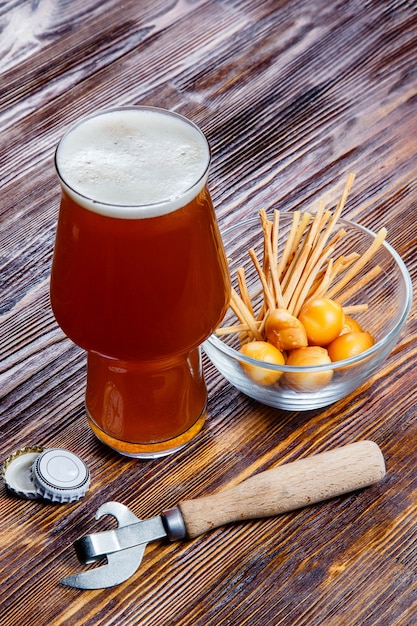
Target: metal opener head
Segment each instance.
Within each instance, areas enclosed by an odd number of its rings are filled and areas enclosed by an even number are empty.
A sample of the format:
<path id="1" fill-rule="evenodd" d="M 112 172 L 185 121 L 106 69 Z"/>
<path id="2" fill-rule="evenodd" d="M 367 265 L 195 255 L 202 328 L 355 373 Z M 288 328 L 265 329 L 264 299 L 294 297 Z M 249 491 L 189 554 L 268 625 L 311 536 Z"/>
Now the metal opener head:
<path id="1" fill-rule="evenodd" d="M 106 555 L 107 563 L 96 568 L 64 578 L 60 582 L 67 586 L 82 589 L 98 589 L 111 587 L 123 582 L 133 575 L 140 565 L 146 546 L 146 544 L 141 544 L 108 554 Z M 95 517 L 98 519 L 105 515 L 111 515 L 116 519 L 119 527 L 123 527 L 140 521 L 130 509 L 121 503 L 111 501 L 103 504 L 97 511 Z"/>

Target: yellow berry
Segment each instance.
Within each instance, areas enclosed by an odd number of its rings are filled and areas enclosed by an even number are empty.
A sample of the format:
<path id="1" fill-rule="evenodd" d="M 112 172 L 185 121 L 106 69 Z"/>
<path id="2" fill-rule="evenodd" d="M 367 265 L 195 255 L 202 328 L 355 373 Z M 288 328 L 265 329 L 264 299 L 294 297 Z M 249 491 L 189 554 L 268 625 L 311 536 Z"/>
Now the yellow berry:
<path id="1" fill-rule="evenodd" d="M 310 345 L 317 346 L 325 346 L 332 342 L 341 332 L 343 327 L 344 315 L 341 305 L 333 300 L 326 298 L 315 298 L 306 303 L 302 308 L 298 317 L 305 329 L 308 339 Z"/>
<path id="2" fill-rule="evenodd" d="M 340 334 L 345 334 L 349 332 L 362 332 L 362 329 L 363 330 L 358 322 L 351 317 L 346 315 L 345 315 L 344 319 L 344 323 Z"/>
<path id="3" fill-rule="evenodd" d="M 288 386 L 299 391 L 314 391 L 323 387 L 329 383 L 333 375 L 333 370 L 328 370 L 309 372 L 285 372 L 285 381 Z M 318 346 L 309 346 L 297 349 L 290 352 L 286 361 L 286 366 L 307 367 L 332 363 L 325 348 Z"/>
<path id="4" fill-rule="evenodd" d="M 300 347 L 304 347 L 308 345 L 307 335 L 303 325 L 296 317 L 292 315 L 285 309 L 281 308 L 277 308 L 269 314 L 265 326 L 265 333 L 268 341 L 280 350 L 292 350 Z"/>
<path id="5" fill-rule="evenodd" d="M 369 332 L 363 331 L 361 332 L 349 332 L 341 335 L 332 342 L 328 347 L 328 352 L 332 362 L 343 360 L 357 355 L 369 349 L 375 343 Z"/>
<path id="6" fill-rule="evenodd" d="M 284 357 L 281 351 L 271 344 L 264 341 L 253 341 L 243 345 L 239 351 L 244 355 L 266 363 L 278 365 L 284 365 L 285 361 Z M 242 362 L 241 365 L 247 375 L 255 382 L 265 386 L 274 384 L 280 377 L 282 372 L 273 370 L 269 370 L 260 366 Z"/>

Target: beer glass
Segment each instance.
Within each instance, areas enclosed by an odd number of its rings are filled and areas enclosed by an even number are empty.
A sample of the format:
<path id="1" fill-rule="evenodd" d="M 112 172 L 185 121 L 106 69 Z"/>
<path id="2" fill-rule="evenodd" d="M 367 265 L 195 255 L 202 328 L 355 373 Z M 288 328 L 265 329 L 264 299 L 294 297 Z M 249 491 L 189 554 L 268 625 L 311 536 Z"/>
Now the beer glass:
<path id="1" fill-rule="evenodd" d="M 202 131 L 186 118 L 163 109 L 138 106 L 104 110 L 82 119 L 65 134 L 57 147 L 55 163 L 61 186 L 61 198 L 51 275 L 51 304 L 57 322 L 68 337 L 87 352 L 86 414 L 89 425 L 100 440 L 121 454 L 138 458 L 154 458 L 173 452 L 191 441 L 201 429 L 205 419 L 207 391 L 202 370 L 200 346 L 219 324 L 228 306 L 230 291 L 229 272 L 207 184 L 210 161 L 210 147 Z"/>

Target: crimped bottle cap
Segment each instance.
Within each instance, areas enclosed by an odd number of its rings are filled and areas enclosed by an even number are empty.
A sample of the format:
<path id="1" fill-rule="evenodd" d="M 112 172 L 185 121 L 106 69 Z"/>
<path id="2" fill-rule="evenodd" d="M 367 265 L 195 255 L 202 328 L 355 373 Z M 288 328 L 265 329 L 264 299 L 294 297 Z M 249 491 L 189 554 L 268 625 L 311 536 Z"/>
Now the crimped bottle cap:
<path id="1" fill-rule="evenodd" d="M 73 502 L 78 500 L 85 495 L 90 483 L 90 476 L 88 468 L 80 458 L 68 450 L 57 448 L 44 449 L 36 446 L 22 449 L 11 455 L 5 462 L 3 466 L 3 478 L 8 488 L 18 496 L 29 499 L 41 498 L 58 503 Z"/>
<path id="2" fill-rule="evenodd" d="M 28 499 L 38 499 L 40 496 L 37 491 L 31 475 L 31 468 L 38 455 L 43 452 L 43 448 L 38 446 L 26 447 L 18 450 L 9 456 L 3 464 L 2 475 L 4 481 L 8 489 L 20 497 Z"/>
<path id="3" fill-rule="evenodd" d="M 71 502 L 76 501 L 86 494 L 90 481 L 89 469 L 79 457 L 65 449 L 54 448 L 45 450 L 35 460 L 32 466 L 32 477 L 38 493 L 44 498 L 56 502 Z"/>

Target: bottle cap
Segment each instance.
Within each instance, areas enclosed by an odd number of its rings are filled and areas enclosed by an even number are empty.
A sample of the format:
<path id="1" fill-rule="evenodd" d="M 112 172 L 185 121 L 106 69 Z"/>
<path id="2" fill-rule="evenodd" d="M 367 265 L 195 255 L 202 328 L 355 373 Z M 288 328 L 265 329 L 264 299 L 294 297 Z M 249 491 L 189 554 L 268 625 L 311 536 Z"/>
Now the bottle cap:
<path id="1" fill-rule="evenodd" d="M 8 488 L 17 495 L 28 499 L 43 498 L 50 501 L 61 503 L 77 501 L 85 495 L 90 483 L 90 476 L 88 468 L 80 458 L 67 450 L 58 448 L 44 449 L 37 447 L 21 449 L 10 456 L 3 465 L 3 478 Z"/>
<path id="2" fill-rule="evenodd" d="M 36 499 L 40 498 L 32 479 L 31 472 L 32 465 L 35 460 L 44 449 L 37 446 L 32 447 L 26 447 L 18 450 L 9 456 L 3 464 L 2 475 L 4 481 L 8 489 L 20 497 L 28 499 Z"/>

